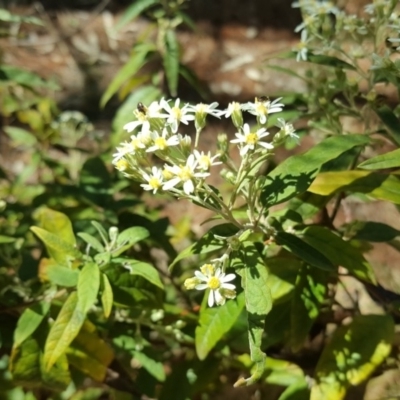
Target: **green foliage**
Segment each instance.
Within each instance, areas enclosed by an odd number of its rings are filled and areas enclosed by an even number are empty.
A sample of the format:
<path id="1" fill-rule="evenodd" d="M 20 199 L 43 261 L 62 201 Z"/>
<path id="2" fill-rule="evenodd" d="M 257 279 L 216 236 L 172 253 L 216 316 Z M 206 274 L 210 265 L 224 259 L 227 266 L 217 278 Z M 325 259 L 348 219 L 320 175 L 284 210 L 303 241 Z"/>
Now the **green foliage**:
<path id="1" fill-rule="evenodd" d="M 140 0 L 129 6 L 114 29 L 121 29 L 139 15 L 150 19 L 150 30 L 142 32 L 125 65 L 118 71 L 100 101 L 104 107 L 116 93 L 125 102 L 117 109 L 110 137 L 98 136 L 91 123 L 80 112 L 60 112 L 52 97 L 57 85 L 11 65 L 0 65 L 0 113 L 3 118 L 9 146 L 24 153 L 27 160 L 19 172 L 6 165 L 0 168 L 0 373 L 0 397 L 15 399 L 148 398 L 168 399 L 211 398 L 224 394 L 227 386 L 249 386 L 255 383 L 263 398 L 286 400 L 344 399 L 351 388 L 397 369 L 398 287 L 386 292 L 381 285 L 385 269 L 367 255 L 376 243 L 390 245 L 394 251 L 400 251 L 398 225 L 372 220 L 360 221 L 346 214 L 347 201 L 390 203 L 396 211 L 400 202 L 399 173 L 399 109 L 379 93 L 383 84 L 396 93 L 400 92 L 399 64 L 396 58 L 399 24 L 394 12 L 398 1 L 376 1 L 366 9 L 368 16 L 351 16 L 328 2 L 299 1 L 304 20 L 297 58 L 309 66 L 305 73 L 271 66 L 303 80 L 309 86 L 305 93 L 288 96 L 291 109 L 282 111 L 283 104 L 262 97 L 245 104 L 231 103 L 227 111 L 217 110 L 217 104 L 187 105 L 179 102 L 156 101 L 164 95 L 178 95 L 180 74 L 201 92 L 195 76 L 182 64 L 177 29 L 181 24 L 194 25 L 182 11 L 185 1 Z M 157 192 L 188 200 L 214 214 L 202 227 L 205 232 L 198 238 L 184 222 L 172 226 L 148 198 Z M 233 143 L 239 147 L 239 166 L 231 155 L 231 142 L 226 135 L 218 136 L 217 153 L 194 153 L 209 116 L 229 116 L 237 132 Z M 315 143 L 310 148 L 275 165 L 275 148 L 300 139 L 283 117 L 307 122 L 303 135 L 309 134 Z M 358 289 L 382 298 L 381 316 L 367 309 L 358 299 Z M 0 20 L 5 24 L 21 23 L 42 24 L 35 18 L 18 16 L 0 9 Z M 217 163 L 225 164 L 221 174 L 224 184 L 216 188 L 206 181 Z M 181 122 L 195 125 L 193 141 L 178 133 Z M 244 124 L 243 111 L 255 116 L 255 126 Z M 137 138 L 149 141 L 134 150 L 133 143 Z M 341 304 L 343 293 L 352 300 L 350 305 Z M 89 137 L 90 151 L 82 144 Z M 146 71 L 156 64 L 156 74 Z M 173 143 L 163 148 L 163 139 Z M 280 387 L 274 396 L 270 389 Z"/>

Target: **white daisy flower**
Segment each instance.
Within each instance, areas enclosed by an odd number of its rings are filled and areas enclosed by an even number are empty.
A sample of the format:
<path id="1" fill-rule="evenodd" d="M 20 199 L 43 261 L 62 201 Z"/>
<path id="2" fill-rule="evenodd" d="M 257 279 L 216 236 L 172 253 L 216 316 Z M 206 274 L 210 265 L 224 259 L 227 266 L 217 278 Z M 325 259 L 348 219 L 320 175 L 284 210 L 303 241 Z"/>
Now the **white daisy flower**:
<path id="1" fill-rule="evenodd" d="M 201 269 L 201 271 L 195 271 L 195 276 L 199 281 L 205 283 L 200 283 L 195 285 L 195 289 L 200 290 L 210 289 L 208 300 L 208 304 L 211 308 L 215 304 L 219 305 L 223 305 L 227 298 L 234 298 L 236 295 L 235 288 L 236 290 L 235 284 L 227 283 L 235 279 L 236 275 L 232 273 L 226 275 L 219 267 L 213 272 L 214 268 L 208 268 L 207 267 L 208 271 L 204 271 L 206 270 L 205 266 L 213 266 L 210 264 L 205 264 Z"/>
<path id="2" fill-rule="evenodd" d="M 157 101 L 153 101 L 148 108 L 141 103 L 139 103 L 137 108 L 133 112 L 137 120 L 128 123 L 124 125 L 123 129 L 127 131 L 127 132 L 131 132 L 138 127 L 142 125 L 142 131 L 150 131 L 150 118 L 162 118 L 164 114 L 161 114 L 161 106 Z M 163 99 L 160 100 L 163 101 Z"/>
<path id="3" fill-rule="evenodd" d="M 241 113 L 241 104 L 237 102 L 232 102 L 228 104 L 228 108 L 222 113 L 224 114 L 226 118 L 229 118 L 232 114 L 236 112 Z"/>
<path id="4" fill-rule="evenodd" d="M 184 105 L 181 109 L 179 106 L 180 100 L 179 98 L 175 100 L 175 104 L 172 108 L 168 103 L 168 102 L 163 99 L 160 103 L 161 107 L 169 114 L 162 114 L 163 117 L 167 117 L 167 123 L 171 124 L 171 128 L 173 133 L 177 132 L 179 124 L 182 123 L 188 125 L 189 121 L 193 121 L 196 117 L 192 114 L 188 114 L 188 112 L 192 112 L 188 105 Z"/>
<path id="5" fill-rule="evenodd" d="M 269 99 L 260 98 L 256 98 L 254 103 L 249 102 L 242 106 L 243 110 L 247 111 L 253 115 L 257 116 L 260 124 L 264 124 L 267 122 L 267 118 L 269 114 L 278 112 L 282 111 L 284 105 L 282 103 L 278 103 L 281 99 L 281 97 L 271 102 Z"/>
<path id="6" fill-rule="evenodd" d="M 112 163 L 115 164 L 116 164 L 116 162 L 124 157 L 129 154 L 133 154 L 134 153 L 134 149 L 132 145 L 133 144 L 128 142 L 124 142 L 118 147 L 117 148 L 117 152 L 113 154 L 113 159 Z"/>
<path id="7" fill-rule="evenodd" d="M 278 117 L 276 126 L 280 128 L 281 129 L 281 133 L 285 136 L 288 136 L 294 139 L 299 139 L 299 137 L 295 132 L 295 130 L 292 124 L 286 123 L 284 119 Z"/>
<path id="8" fill-rule="evenodd" d="M 243 129 L 243 133 L 239 132 L 235 134 L 237 138 L 232 140 L 231 139 L 231 143 L 237 143 L 241 146 L 240 151 L 240 155 L 243 156 L 250 150 L 254 150 L 258 146 L 264 147 L 266 149 L 273 149 L 273 145 L 269 143 L 260 140 L 270 134 L 263 127 L 255 132 L 250 131 L 250 128 L 248 124 L 244 124 Z"/>
<path id="9" fill-rule="evenodd" d="M 205 116 L 206 114 L 211 115 L 220 119 L 221 111 L 217 109 L 218 105 L 217 101 L 210 104 L 206 104 L 200 103 L 196 105 L 189 105 L 188 107 L 191 111 L 195 112 L 196 116 L 198 115 L 201 117 Z"/>
<path id="10" fill-rule="evenodd" d="M 164 177 L 163 176 L 162 170 L 158 169 L 157 167 L 153 166 L 152 169 L 152 174 L 150 175 L 144 172 L 143 173 L 142 175 L 144 179 L 145 179 L 147 183 L 139 185 L 145 190 L 148 191 L 153 191 L 154 195 L 162 186 Z"/>
<path id="11" fill-rule="evenodd" d="M 165 128 L 160 136 L 159 132 L 155 132 L 155 131 L 150 134 L 153 144 L 153 145 L 149 147 L 146 151 L 147 152 L 163 151 L 167 149 L 169 147 L 178 145 L 180 142 L 178 135 L 173 135 L 168 138 L 168 132 Z"/>
<path id="12" fill-rule="evenodd" d="M 186 194 L 189 195 L 194 192 L 195 188 L 195 183 L 196 179 L 208 177 L 210 173 L 202 172 L 196 172 L 197 162 L 196 157 L 192 154 L 190 154 L 186 162 L 186 165 L 182 166 L 177 166 L 177 165 L 165 167 L 166 172 L 171 172 L 174 177 L 163 185 L 163 190 L 169 190 L 181 183 L 183 183 L 183 189 Z"/>
<path id="13" fill-rule="evenodd" d="M 221 154 L 217 154 L 213 156 L 211 156 L 210 150 L 207 154 L 202 151 L 201 153 L 197 150 L 195 148 L 194 153 L 198 164 L 198 168 L 202 170 L 209 171 L 211 167 L 212 166 L 219 165 L 223 163 L 220 161 L 215 161 L 220 155 Z"/>

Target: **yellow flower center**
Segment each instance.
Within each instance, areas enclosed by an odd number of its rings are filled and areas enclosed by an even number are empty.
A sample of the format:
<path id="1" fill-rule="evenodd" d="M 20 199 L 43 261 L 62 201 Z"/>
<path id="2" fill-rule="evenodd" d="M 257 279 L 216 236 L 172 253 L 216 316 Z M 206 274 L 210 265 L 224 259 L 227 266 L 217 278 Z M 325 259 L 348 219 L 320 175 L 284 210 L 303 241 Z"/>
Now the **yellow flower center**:
<path id="1" fill-rule="evenodd" d="M 191 179 L 193 175 L 192 176 L 192 171 L 186 166 L 182 168 L 178 175 L 181 180 L 183 181 L 187 181 Z"/>
<path id="2" fill-rule="evenodd" d="M 155 142 L 155 144 L 160 150 L 164 150 L 167 146 L 167 142 L 165 138 L 161 137 L 157 138 L 156 138 L 154 142 Z"/>
<path id="3" fill-rule="evenodd" d="M 258 137 L 256 133 L 250 133 L 248 134 L 247 134 L 245 139 L 247 144 L 253 145 L 257 143 L 258 141 Z"/>
<path id="4" fill-rule="evenodd" d="M 125 159 L 121 159 L 116 162 L 116 168 L 121 171 L 125 171 L 128 167 L 129 164 L 128 163 Z"/>
<path id="5" fill-rule="evenodd" d="M 172 113 L 175 117 L 177 121 L 180 121 L 182 116 L 182 113 L 180 108 L 178 107 L 173 107 L 172 109 Z"/>
<path id="6" fill-rule="evenodd" d="M 154 189 L 159 189 L 161 187 L 161 183 L 159 179 L 156 177 L 151 177 L 148 183 L 150 187 L 152 187 Z"/>
<path id="7" fill-rule="evenodd" d="M 208 287 L 213 290 L 214 290 L 218 289 L 221 285 L 219 278 L 214 276 L 215 277 L 211 277 L 207 283 Z"/>
<path id="8" fill-rule="evenodd" d="M 199 159 L 199 164 L 202 169 L 207 169 L 209 168 L 211 164 L 211 160 L 209 156 L 205 155 L 202 155 Z"/>

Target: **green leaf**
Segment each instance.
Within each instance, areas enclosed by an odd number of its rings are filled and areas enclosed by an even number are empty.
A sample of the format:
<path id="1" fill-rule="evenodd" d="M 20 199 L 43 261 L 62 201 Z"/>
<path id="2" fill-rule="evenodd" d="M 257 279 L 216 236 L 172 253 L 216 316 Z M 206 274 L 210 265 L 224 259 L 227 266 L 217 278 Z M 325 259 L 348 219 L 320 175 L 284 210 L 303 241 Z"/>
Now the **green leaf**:
<path id="1" fill-rule="evenodd" d="M 369 170 L 382 169 L 391 168 L 395 168 L 400 167 L 400 149 L 396 149 L 396 150 L 389 152 L 385 154 L 374 157 L 365 161 L 358 165 L 358 168 L 361 168 Z"/>
<path id="2" fill-rule="evenodd" d="M 100 285 L 100 271 L 98 265 L 92 262 L 87 262 L 84 266 L 80 272 L 77 286 L 78 302 L 78 306 L 85 315 L 95 303 Z"/>
<path id="3" fill-rule="evenodd" d="M 86 315 L 81 309 L 78 304 L 78 297 L 77 292 L 72 292 L 67 299 L 60 311 L 55 322 L 51 327 L 49 334 L 46 340 L 44 354 L 43 362 L 46 370 L 49 370 L 66 351 L 68 347 L 78 334 L 84 322 Z"/>
<path id="4" fill-rule="evenodd" d="M 329 229 L 317 226 L 309 226 L 303 232 L 303 237 L 305 241 L 315 248 L 318 248 L 334 265 L 346 268 L 351 274 L 364 281 L 371 283 L 376 284 L 376 279 L 372 267 L 365 259 L 359 249 L 352 246 L 351 243 L 345 241 L 340 237 L 329 230 Z"/>
<path id="5" fill-rule="evenodd" d="M 284 386 L 288 386 L 296 383 L 300 381 L 304 382 L 304 373 L 302 369 L 297 365 L 291 362 L 284 360 L 267 357 L 266 362 L 266 376 L 265 381 L 270 384 Z"/>
<path id="6" fill-rule="evenodd" d="M 24 310 L 18 321 L 16 328 L 14 332 L 14 342 L 13 346 L 17 347 L 29 337 L 33 334 L 48 313 L 50 306 L 50 302 L 43 301 L 32 305 Z"/>
<path id="7" fill-rule="evenodd" d="M 34 146 L 37 144 L 37 140 L 35 136 L 30 132 L 24 129 L 16 127 L 8 126 L 7 126 L 3 128 L 4 132 L 11 138 L 14 146 L 22 146 L 26 148 L 29 148 Z"/>
<path id="8" fill-rule="evenodd" d="M 79 232 L 77 235 L 80 237 L 88 244 L 98 252 L 103 252 L 105 251 L 104 247 L 99 240 L 91 235 L 84 232 Z"/>
<path id="9" fill-rule="evenodd" d="M 311 62 L 315 64 L 327 66 L 335 68 L 354 70 L 356 70 L 356 68 L 352 65 L 342 60 L 332 56 L 329 56 L 317 54 L 313 54 L 309 52 L 307 55 L 307 61 Z"/>
<path id="10" fill-rule="evenodd" d="M 43 207 L 35 212 L 34 217 L 38 223 L 39 227 L 62 238 L 63 241 L 66 242 L 72 246 L 76 246 L 76 241 L 71 222 L 69 218 L 64 214 L 60 212 L 44 207 Z"/>
<path id="11" fill-rule="evenodd" d="M 319 174 L 308 189 L 310 192 L 321 195 L 328 196 L 340 191 L 344 191 L 356 193 L 365 193 L 377 199 L 388 201 L 392 202 L 396 204 L 400 204 L 400 176 L 395 174 L 386 174 L 364 171 L 341 171 L 337 172 L 327 172 Z"/>
<path id="12" fill-rule="evenodd" d="M 369 241 L 374 242 L 388 242 L 394 239 L 400 235 L 400 231 L 388 225 L 382 223 L 369 221 L 357 221 L 354 227 L 356 231 L 353 237 L 353 239 Z"/>
<path id="13" fill-rule="evenodd" d="M 233 260 L 232 265 L 238 272 L 242 279 L 242 286 L 244 290 L 246 307 L 248 319 L 248 334 L 251 358 L 254 364 L 254 369 L 251 376 L 247 379 L 241 378 L 236 382 L 234 386 L 247 386 L 252 384 L 259 380 L 264 373 L 266 356 L 262 349 L 262 339 L 264 331 L 265 320 L 272 307 L 272 298 L 268 284 L 268 271 L 254 243 L 248 242 L 244 242 L 239 252 L 238 257 Z"/>
<path id="14" fill-rule="evenodd" d="M 104 340 L 99 337 L 93 324 L 85 322 L 77 337 L 74 340 L 67 353 L 68 360 L 73 366 L 98 382 L 103 382 L 107 374 L 108 368 L 114 357 L 114 351 Z"/>
<path id="15" fill-rule="evenodd" d="M 41 78 L 36 74 L 32 72 L 27 71 L 14 66 L 6 65 L 0 65 L 0 81 L 10 81 L 16 84 L 29 88 L 33 89 L 42 88 L 48 88 L 54 90 L 58 89 L 58 86 L 54 82 L 46 81 Z"/>
<path id="16" fill-rule="evenodd" d="M 8 236 L 0 235 L 0 244 L 7 244 L 15 242 L 17 239 L 13 237 Z"/>
<path id="17" fill-rule="evenodd" d="M 104 315 L 107 319 L 110 315 L 112 310 L 113 302 L 113 293 L 111 285 L 106 274 L 102 274 L 102 293 L 101 298 L 103 309 Z"/>
<path id="18" fill-rule="evenodd" d="M 163 55 L 163 62 L 167 80 L 169 90 L 172 97 L 176 97 L 177 93 L 178 80 L 179 70 L 179 60 L 180 56 L 179 51 L 179 46 L 174 30 L 168 29 L 165 34 L 165 52 Z"/>
<path id="19" fill-rule="evenodd" d="M 310 392 L 307 381 L 304 379 L 305 380 L 300 380 L 297 382 L 289 386 L 280 396 L 278 400 L 309 400 L 310 398 Z"/>
<path id="20" fill-rule="evenodd" d="M 393 140 L 396 144 L 400 145 L 400 124 L 399 120 L 393 112 L 388 106 L 385 105 L 375 109 L 375 111 L 378 116 L 387 128 L 389 134 Z"/>
<path id="21" fill-rule="evenodd" d="M 180 261 L 193 255 L 198 254 L 207 254 L 219 250 L 225 246 L 225 242 L 222 240 L 215 237 L 215 235 L 223 237 L 228 237 L 233 235 L 237 233 L 238 228 L 231 224 L 222 224 L 211 228 L 205 235 L 190 246 L 182 251 L 178 255 L 170 265 L 169 267 L 170 271 Z"/>
<path id="22" fill-rule="evenodd" d="M 48 280 L 53 283 L 62 287 L 75 287 L 77 284 L 80 271 L 77 269 L 72 269 L 58 264 L 51 259 L 47 259 L 43 258 L 40 262 L 40 278 L 44 281 Z"/>
<path id="23" fill-rule="evenodd" d="M 200 360 L 204 360 L 209 353 L 222 338 L 232 327 L 242 311 L 244 306 L 244 294 L 240 293 L 235 299 L 229 300 L 222 306 L 214 307 L 211 308 L 207 306 L 206 295 L 200 309 L 199 324 L 196 329 L 195 334 L 195 342 L 197 354 Z"/>
<path id="24" fill-rule="evenodd" d="M 291 338 L 290 343 L 292 351 L 299 351 L 302 347 L 311 327 L 318 316 L 320 308 L 326 297 L 328 282 L 331 274 L 319 269 L 315 269 L 308 266 L 303 266 L 300 271 L 298 277 L 291 302 Z"/>
<path id="25" fill-rule="evenodd" d="M 29 229 L 37 236 L 42 240 L 46 247 L 48 253 L 55 261 L 61 265 L 65 266 L 69 266 L 72 260 L 80 258 L 81 254 L 76 248 L 64 240 L 59 236 L 41 228 L 33 226 Z"/>
<path id="26" fill-rule="evenodd" d="M 149 231 L 142 227 L 132 227 L 125 230 L 119 234 L 116 241 L 118 248 L 112 252 L 113 257 L 120 255 L 132 246 L 138 242 L 145 239 L 149 236 Z"/>
<path id="27" fill-rule="evenodd" d="M 128 269 L 131 275 L 138 275 L 142 277 L 154 285 L 162 289 L 165 287 L 160 279 L 158 271 L 151 265 L 147 263 L 136 260 L 131 259 L 123 260 L 124 268 Z"/>
<path id="28" fill-rule="evenodd" d="M 67 360 L 65 355 L 60 357 L 50 370 L 44 370 L 42 362 L 42 354 L 39 341 L 32 337 L 30 337 L 19 346 L 14 348 L 10 360 L 10 370 L 13 376 L 13 384 L 20 385 L 29 388 L 39 388 L 43 390 L 45 388 L 53 390 L 61 391 L 65 390 L 71 381 Z"/>
<path id="29" fill-rule="evenodd" d="M 351 323 L 337 329 L 323 351 L 316 368 L 315 375 L 316 382 L 311 389 L 311 400 L 340 400 L 344 398 L 348 388 L 359 384 L 367 379 L 386 358 L 389 354 L 394 336 L 394 324 L 392 318 L 387 315 L 359 315 L 354 317 Z"/>
<path id="30" fill-rule="evenodd" d="M 137 73 L 142 66 L 144 65 L 146 58 L 150 52 L 154 51 L 155 49 L 154 45 L 150 44 L 140 44 L 135 46 L 132 53 L 131 57 L 117 73 L 107 88 L 102 97 L 100 103 L 101 107 L 104 107 L 111 98 L 126 81 Z"/>
<path id="31" fill-rule="evenodd" d="M 319 169 L 326 163 L 336 158 L 353 147 L 360 146 L 364 146 L 370 142 L 370 139 L 364 135 L 332 136 L 324 140 L 305 153 L 303 154 L 290 157 L 280 164 L 266 177 L 266 181 L 262 189 L 260 198 L 264 206 L 271 206 L 288 200 L 298 194 L 305 192 L 309 187 L 314 179 L 317 175 Z"/>
<path id="32" fill-rule="evenodd" d="M 119 30 L 128 23 L 143 13 L 147 9 L 154 5 L 158 5 L 160 0 L 138 0 L 131 4 L 125 11 L 119 20 L 115 27 L 115 30 Z"/>
<path id="33" fill-rule="evenodd" d="M 153 376 L 160 382 L 164 382 L 166 377 L 164 366 L 161 362 L 157 361 L 150 357 L 146 354 L 144 352 L 134 351 L 133 354 L 135 361 L 137 361 Z"/>
<path id="34" fill-rule="evenodd" d="M 332 263 L 325 255 L 315 248 L 311 246 L 298 237 L 292 234 L 285 232 L 277 232 L 276 237 L 276 243 L 303 260 L 308 264 L 314 267 L 329 271 L 336 271 L 335 267 Z"/>

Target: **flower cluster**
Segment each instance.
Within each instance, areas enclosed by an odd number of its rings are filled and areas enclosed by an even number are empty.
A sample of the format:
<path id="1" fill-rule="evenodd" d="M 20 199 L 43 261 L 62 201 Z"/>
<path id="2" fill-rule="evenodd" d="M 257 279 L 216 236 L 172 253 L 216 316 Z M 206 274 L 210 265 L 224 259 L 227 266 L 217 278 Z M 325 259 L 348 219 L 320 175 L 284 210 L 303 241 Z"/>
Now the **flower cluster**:
<path id="1" fill-rule="evenodd" d="M 289 138 L 297 138 L 292 125 L 279 118 L 275 135 L 272 139 L 268 140 L 270 136 L 268 121 L 270 114 L 281 112 L 284 106 L 279 99 L 272 101 L 265 97 L 261 97 L 244 104 L 232 102 L 226 110 L 218 110 L 218 103 L 190 105 L 181 103 L 180 98 L 172 102 L 163 99 L 153 102 L 147 107 L 140 102 L 134 112 L 135 120 L 126 124 L 123 128 L 131 134 L 130 139 L 119 145 L 113 159 L 114 166 L 126 176 L 139 182 L 143 189 L 154 194 L 164 191 L 177 197 L 190 199 L 198 204 L 215 212 L 228 221 L 241 228 L 232 211 L 236 197 L 240 194 L 245 200 L 254 203 L 256 190 L 251 189 L 258 177 L 247 172 L 259 170 L 259 165 L 270 157 L 275 147 Z M 235 286 L 229 282 L 235 278 L 235 274 L 225 274 L 226 264 L 214 260 L 214 264 L 206 264 L 191 278 L 184 283 L 186 287 L 200 290 L 209 289 L 210 293 L 208 300 L 209 305 L 223 305 L 226 300 L 236 296 Z M 218 150 L 215 154 L 210 151 L 199 151 L 198 146 L 200 134 L 205 126 L 208 115 L 218 118 L 230 118 L 237 130 L 230 143 L 238 147 L 242 162 L 237 166 L 230 157 L 229 144 L 226 135 L 219 135 L 217 144 Z M 221 195 L 208 185 L 206 181 L 210 175 L 212 168 L 223 163 L 227 169 L 222 175 L 234 188 L 230 201 L 225 203 Z M 194 122 L 196 137 L 193 144 L 191 137 L 179 132 L 181 124 L 187 125 Z M 244 122 L 243 111 L 256 116 L 257 124 L 252 126 Z"/>

